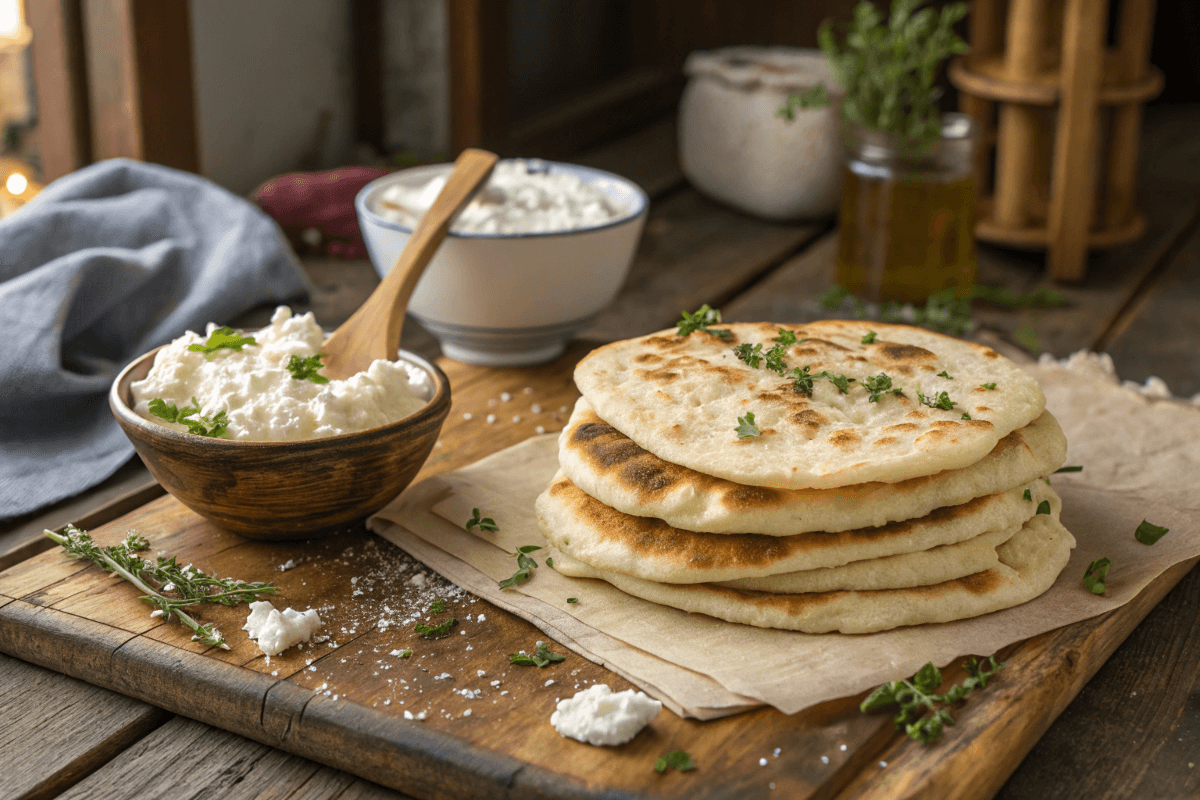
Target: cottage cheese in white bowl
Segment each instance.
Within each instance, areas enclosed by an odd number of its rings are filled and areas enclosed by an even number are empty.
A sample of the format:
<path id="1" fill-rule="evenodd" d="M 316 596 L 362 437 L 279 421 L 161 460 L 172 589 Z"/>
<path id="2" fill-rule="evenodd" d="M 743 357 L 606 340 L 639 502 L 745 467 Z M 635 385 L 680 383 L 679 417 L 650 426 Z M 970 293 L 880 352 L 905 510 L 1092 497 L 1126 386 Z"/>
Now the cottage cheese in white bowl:
<path id="1" fill-rule="evenodd" d="M 646 195 L 634 182 L 600 170 L 556 162 L 514 159 L 500 162 L 486 185 L 460 214 L 416 288 L 407 311 L 438 338 L 446 355 L 461 362 L 489 366 L 513 366 L 550 361 L 564 351 L 567 341 L 612 301 L 625 280 L 644 224 L 649 203 Z M 453 165 L 443 164 L 404 169 L 366 185 L 356 198 L 357 215 L 373 264 L 381 277 L 391 269 L 420 216 L 434 200 Z"/>

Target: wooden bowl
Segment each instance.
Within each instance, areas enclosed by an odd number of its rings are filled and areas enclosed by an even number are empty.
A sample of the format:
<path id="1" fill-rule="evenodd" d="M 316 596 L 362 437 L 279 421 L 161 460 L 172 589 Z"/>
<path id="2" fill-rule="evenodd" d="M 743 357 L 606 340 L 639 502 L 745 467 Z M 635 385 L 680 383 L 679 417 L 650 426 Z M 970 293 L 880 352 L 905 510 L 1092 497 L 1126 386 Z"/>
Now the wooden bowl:
<path id="1" fill-rule="evenodd" d="M 382 508 L 410 483 L 430 454 L 452 403 L 448 378 L 436 365 L 403 350 L 399 358 L 427 372 L 433 395 L 423 408 L 403 419 L 371 430 L 318 439 L 282 442 L 258 442 L 209 438 L 171 429 L 134 413 L 130 384 L 147 377 L 158 348 L 132 362 L 115 380 L 108 396 L 112 412 L 152 475 L 179 501 L 221 527 L 255 540 L 285 540 L 326 536 Z"/>

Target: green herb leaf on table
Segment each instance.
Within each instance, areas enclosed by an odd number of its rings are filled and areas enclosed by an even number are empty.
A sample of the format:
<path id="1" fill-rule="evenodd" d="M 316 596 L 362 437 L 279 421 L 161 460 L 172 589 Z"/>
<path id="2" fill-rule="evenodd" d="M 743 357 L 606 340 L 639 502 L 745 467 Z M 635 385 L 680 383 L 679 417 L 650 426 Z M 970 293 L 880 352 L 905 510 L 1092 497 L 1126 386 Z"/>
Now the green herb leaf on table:
<path id="1" fill-rule="evenodd" d="M 411 649 L 405 649 L 404 651 L 399 653 L 398 656 L 400 658 L 410 658 L 413 652 Z"/>
<path id="2" fill-rule="evenodd" d="M 1023 499 L 1027 501 L 1032 501 L 1031 489 L 1026 488 L 1023 493 Z"/>
<path id="3" fill-rule="evenodd" d="M 431 626 L 423 623 L 419 623 L 415 626 L 414 631 L 425 638 L 432 639 L 440 638 L 448 634 L 451 629 L 457 624 L 457 619 L 452 617 L 436 626 Z"/>
<path id="4" fill-rule="evenodd" d="M 518 569 L 511 577 L 499 582 L 500 588 L 509 588 L 528 581 L 532 575 L 532 570 L 538 568 L 537 562 L 526 554 L 542 549 L 541 546 L 533 545 L 519 546 L 514 554 L 517 559 Z"/>
<path id="5" fill-rule="evenodd" d="M 200 408 L 197 400 L 194 396 L 191 401 L 193 406 L 180 409 L 173 403 L 166 403 L 162 398 L 156 398 L 150 401 L 148 410 L 153 415 L 172 423 L 186 425 L 190 434 L 214 438 L 220 438 L 228 428 L 229 423 L 224 410 L 211 417 L 199 416 Z"/>
<path id="6" fill-rule="evenodd" d="M 948 397 L 948 393 L 944 391 L 939 394 L 929 397 L 924 396 L 918 388 L 917 393 L 919 402 L 929 407 L 950 410 L 957 404 Z"/>
<path id="7" fill-rule="evenodd" d="M 656 760 L 654 767 L 655 771 L 661 774 L 665 772 L 668 768 L 672 768 L 682 772 L 693 770 L 695 766 L 689 754 L 681 750 L 676 750 Z"/>
<path id="8" fill-rule="evenodd" d="M 981 384 L 981 388 L 989 390 L 994 390 L 997 384 L 993 382 Z"/>
<path id="9" fill-rule="evenodd" d="M 848 378 L 844 375 L 836 375 L 832 374 L 827 371 L 824 371 L 812 377 L 817 378 L 823 378 L 828 380 L 838 388 L 840 394 L 848 394 L 849 384 L 856 381 L 852 378 Z"/>
<path id="10" fill-rule="evenodd" d="M 910 680 L 900 680 L 886 683 L 874 690 L 860 705 L 860 710 L 865 713 L 891 705 L 898 705 L 899 709 L 893 719 L 897 729 L 903 729 L 910 738 L 929 744 L 941 737 L 945 726 L 955 724 L 948 709 L 936 707 L 962 701 L 971 690 L 985 688 L 988 680 L 1006 665 L 996 663 L 994 656 L 982 663 L 973 658 L 965 663 L 969 674 L 962 684 L 953 686 L 944 694 L 935 693 L 942 681 L 941 673 L 934 664 L 928 663 Z M 923 716 L 927 711 L 934 712 L 929 716 Z"/>
<path id="11" fill-rule="evenodd" d="M 442 613 L 446 611 L 445 599 L 437 598 L 430 606 L 427 613 Z"/>
<path id="12" fill-rule="evenodd" d="M 571 597 L 567 598 L 567 603 L 570 604 L 574 604 L 578 603 L 578 598 L 574 597 Z"/>
<path id="13" fill-rule="evenodd" d="M 1163 536 L 1169 532 L 1168 528 L 1158 526 L 1143 520 L 1139 525 L 1135 532 L 1135 538 L 1143 544 L 1148 546 L 1156 544 Z"/>
<path id="14" fill-rule="evenodd" d="M 863 336 L 861 340 L 861 344 L 870 344 L 875 342 L 877 335 L 875 331 L 868 331 L 868 333 Z"/>
<path id="15" fill-rule="evenodd" d="M 969 420 L 972 419 L 968 412 L 963 412 L 961 419 Z"/>
<path id="16" fill-rule="evenodd" d="M 690 314 L 685 311 L 681 311 L 682 317 L 678 324 L 677 336 L 686 336 L 696 331 L 700 331 L 714 335 L 720 338 L 727 338 L 732 334 L 727 330 L 721 329 L 711 330 L 707 326 L 719 323 L 721 319 L 720 311 L 704 304 L 695 312 Z"/>
<path id="17" fill-rule="evenodd" d="M 953 376 L 949 375 L 947 371 L 943 370 L 942 372 L 938 373 L 937 377 L 943 377 L 952 380 L 954 379 Z"/>
<path id="18" fill-rule="evenodd" d="M 188 347 L 188 351 L 205 353 L 206 359 L 211 359 L 218 350 L 225 349 L 241 352 L 244 346 L 253 346 L 257 344 L 253 337 L 244 337 L 237 333 L 230 327 L 219 327 L 210 334 L 205 344 L 193 344 Z"/>
<path id="19" fill-rule="evenodd" d="M 63 547 L 71 557 L 88 559 L 107 572 L 114 572 L 145 593 L 140 599 L 149 603 L 167 620 L 174 617 L 193 632 L 192 641 L 229 649 L 222 636 L 212 623 L 201 624 L 182 609 L 201 604 L 233 606 L 254 601 L 258 596 L 278 593 L 279 588 L 269 583 L 247 582 L 229 578 L 221 579 L 188 565 L 180 568 L 175 558 L 158 557 L 156 562 L 143 558 L 138 553 L 149 548 L 149 540 L 131 531 L 121 544 L 105 547 L 98 546 L 88 533 L 73 525 L 67 525 L 57 531 L 45 530 L 43 534 Z"/>
<path id="20" fill-rule="evenodd" d="M 535 647 L 535 651 L 531 656 L 523 651 L 519 653 L 510 655 L 509 659 L 511 664 L 542 668 L 553 662 L 561 662 L 565 660 L 564 655 L 551 652 L 544 641 L 537 641 Z"/>
<path id="21" fill-rule="evenodd" d="M 548 567 L 554 568 L 554 562 L 552 557 L 547 557 L 546 559 L 546 563 Z"/>
<path id="22" fill-rule="evenodd" d="M 761 432 L 755 424 L 753 412 L 748 412 L 744 417 L 738 417 L 739 425 L 734 429 L 737 434 L 739 439 L 751 438 L 760 436 Z"/>
<path id="23" fill-rule="evenodd" d="M 1103 595 L 1106 590 L 1106 579 L 1108 570 L 1111 566 L 1110 558 L 1104 557 L 1103 558 L 1093 561 L 1087 567 L 1083 581 L 1086 588 L 1094 594 Z"/>
<path id="24" fill-rule="evenodd" d="M 793 380 L 793 389 L 798 393 L 811 397 L 813 393 L 813 386 L 814 376 L 809 375 L 809 367 L 807 366 L 802 369 L 798 368 L 794 368 L 788 376 Z"/>
<path id="25" fill-rule="evenodd" d="M 491 517 L 480 517 L 480 508 L 472 508 L 473 515 L 465 524 L 465 530 L 471 531 L 473 527 L 478 527 L 480 531 L 495 532 L 499 530 L 498 526 Z"/>
<path id="26" fill-rule="evenodd" d="M 318 384 L 329 384 L 329 379 L 318 372 L 322 365 L 321 360 L 325 354 L 320 352 L 312 356 L 303 358 L 297 355 L 291 355 L 287 367 L 294 380 L 306 380 Z"/>
<path id="27" fill-rule="evenodd" d="M 749 343 L 743 343 L 732 349 L 737 358 L 753 368 L 759 368 L 762 358 L 762 343 L 752 345 Z"/>
<path id="28" fill-rule="evenodd" d="M 1055 473 L 1077 473 L 1083 471 L 1083 466 L 1079 465 L 1073 465 L 1071 466 L 1065 466 L 1060 468 L 1055 471 Z"/>
<path id="29" fill-rule="evenodd" d="M 1050 515 L 1051 511 L 1051 507 L 1048 500 L 1042 500 L 1038 505 L 1034 515 Z"/>

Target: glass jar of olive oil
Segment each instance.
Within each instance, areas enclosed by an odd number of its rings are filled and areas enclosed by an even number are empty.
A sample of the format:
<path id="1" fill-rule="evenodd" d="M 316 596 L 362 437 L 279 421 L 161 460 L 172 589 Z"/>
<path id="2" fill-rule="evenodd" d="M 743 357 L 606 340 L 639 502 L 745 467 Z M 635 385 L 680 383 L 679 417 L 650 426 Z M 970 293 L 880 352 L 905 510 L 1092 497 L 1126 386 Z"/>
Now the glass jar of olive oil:
<path id="1" fill-rule="evenodd" d="M 916 303 L 951 286 L 965 298 L 974 286 L 977 263 L 974 238 L 977 199 L 972 170 L 977 139 L 977 125 L 963 113 L 942 114 L 941 138 L 917 145 L 883 132 L 849 124 L 844 129 L 847 158 L 840 226 L 837 282 L 857 296 L 872 300 Z"/>

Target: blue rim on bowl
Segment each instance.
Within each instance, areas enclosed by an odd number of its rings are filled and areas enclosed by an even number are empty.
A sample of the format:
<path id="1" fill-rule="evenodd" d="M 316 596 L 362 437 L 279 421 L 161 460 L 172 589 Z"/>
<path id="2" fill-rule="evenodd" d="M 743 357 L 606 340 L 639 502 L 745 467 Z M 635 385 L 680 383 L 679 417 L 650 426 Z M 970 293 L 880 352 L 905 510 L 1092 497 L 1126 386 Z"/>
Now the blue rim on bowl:
<path id="1" fill-rule="evenodd" d="M 597 225 L 567 230 L 517 233 L 465 233 L 450 231 L 447 236 L 466 239 L 511 239 L 575 235 L 597 231 L 627 223 L 646 213 L 650 202 L 647 194 L 633 181 L 610 172 L 574 164 L 536 159 L 503 159 L 503 162 L 522 162 L 539 166 L 538 171 L 550 173 L 555 172 L 572 175 L 618 199 L 611 188 L 615 188 L 633 200 L 627 212 L 616 220 Z M 403 169 L 378 178 L 364 186 L 356 195 L 355 206 L 359 216 L 383 227 L 410 234 L 413 228 L 380 215 L 371 208 L 368 199 L 387 185 L 394 182 L 399 175 L 428 170 L 432 177 L 453 164 L 445 163 Z"/>

